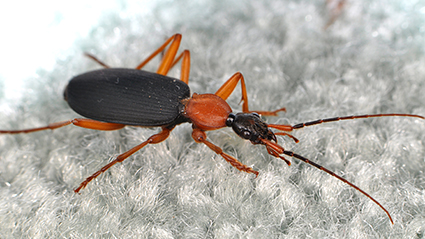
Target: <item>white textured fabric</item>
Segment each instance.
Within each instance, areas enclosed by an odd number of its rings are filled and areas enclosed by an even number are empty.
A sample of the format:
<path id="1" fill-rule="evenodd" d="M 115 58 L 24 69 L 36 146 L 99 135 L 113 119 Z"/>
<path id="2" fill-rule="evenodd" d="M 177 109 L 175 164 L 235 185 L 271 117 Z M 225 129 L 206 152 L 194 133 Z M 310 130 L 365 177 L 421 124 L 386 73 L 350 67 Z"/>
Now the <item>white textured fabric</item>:
<path id="1" fill-rule="evenodd" d="M 121 153 L 142 142 L 159 130 L 130 127 L 109 133 L 68 126 L 57 130 L 18 135 L 0 135 L 0 238 L 422 238 L 425 233 L 425 120 L 394 117 L 327 123 L 294 131 L 293 135 L 301 141 L 297 144 L 287 137 L 277 137 L 281 145 L 337 173 L 370 194 L 389 211 L 394 221 L 393 226 L 384 211 L 362 194 L 328 174 L 290 157 L 292 165 L 268 155 L 264 147 L 244 141 L 227 128 L 208 133 L 208 139 L 260 173 L 258 177 L 238 171 L 204 145 L 196 144 L 191 137 L 191 126 L 187 124 L 176 127 L 165 142 L 146 147 L 100 176 L 78 194 L 72 192 L 82 181 Z M 90 52 L 109 65 L 119 67 L 134 67 L 176 31 L 183 34 L 181 49 L 191 50 L 191 74 L 189 84 L 193 93 L 214 93 L 234 72 L 241 71 L 245 77 L 251 110 L 273 110 L 286 106 L 287 112 L 266 119 L 269 123 L 294 124 L 327 117 L 379 113 L 408 113 L 425 115 L 425 53 L 424 4 L 404 1 L 346 1 L 341 13 L 329 27 L 324 29 L 332 14 L 323 1 L 178 1 L 153 1 L 148 9 L 142 4 L 120 2 L 116 9 L 105 11 L 87 37 L 76 37 L 74 46 L 60 53 L 52 70 L 40 70 L 23 85 L 23 97 L 16 101 L 6 101 L 0 90 L 0 103 L 11 110 L 0 110 L 0 129 L 15 129 L 43 126 L 50 123 L 78 117 L 62 99 L 63 88 L 72 76 L 102 67 L 82 55 L 84 51 Z M 239 111 L 240 89 L 239 85 L 228 101 L 235 112 Z M 155 70 L 159 60 L 155 60 L 144 69 Z M 178 68 L 170 74 L 178 76 Z M 0 78 L 0 83 L 12 80 Z M 32 52 L 16 53 L 24 56 Z"/>

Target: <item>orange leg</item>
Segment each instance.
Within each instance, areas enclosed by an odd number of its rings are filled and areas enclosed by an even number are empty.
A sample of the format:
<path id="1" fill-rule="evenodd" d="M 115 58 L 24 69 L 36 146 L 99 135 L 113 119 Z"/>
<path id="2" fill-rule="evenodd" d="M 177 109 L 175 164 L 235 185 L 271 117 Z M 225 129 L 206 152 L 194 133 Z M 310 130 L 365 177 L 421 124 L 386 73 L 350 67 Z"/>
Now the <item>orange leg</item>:
<path id="1" fill-rule="evenodd" d="M 294 143 L 298 143 L 299 141 L 297 138 L 290 134 L 283 132 L 276 132 L 273 134 L 278 135 L 287 136 L 291 138 L 296 142 Z"/>
<path id="2" fill-rule="evenodd" d="M 180 46 L 181 38 L 181 34 L 176 34 L 171 37 L 165 41 L 165 43 L 149 56 L 141 63 L 136 67 L 136 69 L 140 69 L 145 65 L 152 59 L 161 52 L 170 44 L 170 46 L 165 53 L 160 65 L 156 73 L 163 75 L 166 75 L 170 69 L 173 63 L 179 47 Z"/>
<path id="3" fill-rule="evenodd" d="M 288 165 L 289 167 L 291 164 L 291 162 L 283 157 L 279 155 L 284 152 L 284 151 L 283 147 L 279 145 L 278 144 L 268 140 L 264 139 L 260 139 L 262 142 L 266 147 L 268 153 L 273 156 L 276 157 L 280 158 L 285 161 Z"/>
<path id="4" fill-rule="evenodd" d="M 161 52 L 166 48 L 169 44 L 170 46 L 165 53 L 163 57 L 160 65 L 156 73 L 163 75 L 167 75 L 168 71 L 178 63 L 178 61 L 182 59 L 181 72 L 181 80 L 187 84 L 189 80 L 190 66 L 190 54 L 189 50 L 184 50 L 176 59 L 176 55 L 180 45 L 181 39 L 181 34 L 176 34 L 171 37 L 165 41 L 165 43 L 161 46 L 135 68 L 139 70 L 149 62 L 157 55 Z M 94 56 L 88 53 L 83 53 L 88 57 L 95 61 L 99 64 L 106 68 L 110 68 L 109 66 Z"/>
<path id="5" fill-rule="evenodd" d="M 274 128 L 279 130 L 286 131 L 292 131 L 294 128 L 290 125 L 284 125 L 272 124 L 268 124 L 268 127 Z"/>
<path id="6" fill-rule="evenodd" d="M 238 82 L 241 81 L 241 85 L 242 95 L 241 102 L 243 102 L 242 106 L 242 110 L 244 113 L 255 112 L 261 115 L 268 116 L 277 116 L 277 113 L 281 111 L 286 111 L 285 107 L 274 111 L 250 111 L 248 107 L 248 99 L 246 89 L 246 87 L 243 75 L 239 72 L 236 72 L 233 76 L 228 79 L 217 91 L 215 94 L 224 100 L 228 100 L 227 99 L 234 90 L 235 89 Z"/>
<path id="7" fill-rule="evenodd" d="M 182 59 L 181 68 L 181 75 L 180 80 L 188 84 L 190 71 L 190 54 L 189 50 L 184 50 L 174 61 L 170 68 L 174 67 L 178 62 L 179 61 Z"/>
<path id="8" fill-rule="evenodd" d="M 207 137 L 205 132 L 202 130 L 198 129 L 194 128 L 196 129 L 193 129 L 192 136 L 196 143 L 203 143 L 206 145 L 217 154 L 221 155 L 222 157 L 234 167 L 241 171 L 247 172 L 248 173 L 252 173 L 258 176 L 259 172 L 254 170 L 240 162 L 235 158 L 223 152 L 223 150 L 219 147 L 206 140 Z"/>
<path id="9" fill-rule="evenodd" d="M 268 146 L 266 146 L 267 152 L 271 155 L 275 157 L 280 158 L 285 161 L 288 165 L 289 166 L 291 166 L 291 162 L 282 156 L 281 156 L 275 151 L 270 147 Z"/>
<path id="10" fill-rule="evenodd" d="M 0 134 L 9 134 L 28 133 L 50 129 L 51 130 L 65 126 L 71 124 L 73 124 L 80 127 L 97 130 L 115 130 L 123 128 L 125 125 L 121 124 L 111 123 L 102 122 L 89 119 L 77 118 L 76 119 L 65 121 L 52 123 L 46 126 L 42 127 L 34 128 L 19 130 L 0 130 Z"/>
<path id="11" fill-rule="evenodd" d="M 160 133 L 150 136 L 147 140 L 124 153 L 117 156 L 116 159 L 109 163 L 93 174 L 80 184 L 80 186 L 73 191 L 77 193 L 83 188 L 85 188 L 88 183 L 117 163 L 121 163 L 122 162 L 127 158 L 148 144 L 154 144 L 159 143 L 165 140 L 169 135 L 172 129 L 164 128 L 163 127 Z"/>

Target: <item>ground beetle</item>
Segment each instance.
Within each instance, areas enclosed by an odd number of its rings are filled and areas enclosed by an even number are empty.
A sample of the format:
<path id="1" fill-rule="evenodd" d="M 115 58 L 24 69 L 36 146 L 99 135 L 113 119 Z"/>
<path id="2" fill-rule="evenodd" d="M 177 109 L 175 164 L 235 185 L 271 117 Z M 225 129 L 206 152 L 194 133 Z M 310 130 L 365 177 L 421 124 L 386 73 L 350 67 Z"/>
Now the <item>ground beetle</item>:
<path id="1" fill-rule="evenodd" d="M 276 135 L 282 135 L 287 136 L 298 142 L 295 137 L 287 133 L 293 130 L 322 123 L 343 120 L 374 117 L 395 116 L 417 117 L 424 120 L 423 116 L 408 114 L 384 114 L 362 115 L 330 118 L 292 125 L 286 125 L 268 124 L 261 119 L 260 115 L 269 116 L 276 116 L 278 112 L 285 111 L 285 107 L 274 111 L 250 111 L 248 107 L 248 99 L 243 75 L 238 72 L 225 82 L 215 94 L 194 94 L 190 97 L 190 90 L 188 86 L 190 66 L 190 52 L 185 50 L 177 57 L 177 53 L 181 40 L 181 34 L 175 34 L 138 66 L 134 69 L 120 68 L 111 68 L 91 54 L 85 54 L 106 68 L 82 74 L 71 79 L 64 92 L 64 98 L 72 109 L 86 118 L 79 118 L 50 124 L 44 127 L 19 130 L 0 130 L 0 133 L 8 134 L 25 133 L 49 129 L 54 129 L 71 124 L 85 128 L 100 130 L 117 130 L 129 125 L 147 127 L 161 127 L 162 131 L 149 137 L 147 140 L 122 154 L 81 183 L 79 187 L 73 190 L 77 193 L 95 178 L 115 164 L 122 161 L 148 144 L 155 144 L 164 141 L 176 125 L 186 122 L 191 123 L 193 127 L 192 136 L 197 143 L 202 143 L 221 156 L 238 170 L 258 175 L 258 172 L 240 162 L 235 158 L 223 152 L 221 148 L 208 141 L 205 131 L 220 129 L 227 126 L 232 128 L 236 134 L 254 144 L 260 144 L 265 146 L 269 154 L 283 160 L 290 166 L 290 162 L 281 155 L 285 155 L 296 158 L 326 172 L 353 187 L 369 198 L 385 211 L 392 223 L 394 223 L 388 211 L 378 202 L 368 194 L 353 184 L 329 170 L 293 152 L 284 150 L 282 146 L 278 145 Z M 231 95 L 240 80 L 241 84 L 242 96 L 242 113 L 234 114 L 225 100 Z M 155 74 L 140 69 L 162 51 L 166 51 Z M 181 75 L 180 80 L 166 76 L 169 70 L 181 60 Z M 274 132 L 269 129 L 272 128 L 286 132 Z"/>

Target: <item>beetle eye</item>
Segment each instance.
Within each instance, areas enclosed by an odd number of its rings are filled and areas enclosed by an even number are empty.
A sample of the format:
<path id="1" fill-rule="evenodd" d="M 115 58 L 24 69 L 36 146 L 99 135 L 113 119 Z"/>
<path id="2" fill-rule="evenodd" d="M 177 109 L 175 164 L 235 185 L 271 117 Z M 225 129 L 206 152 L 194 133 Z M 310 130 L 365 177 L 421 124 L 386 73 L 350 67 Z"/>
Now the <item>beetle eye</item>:
<path id="1" fill-rule="evenodd" d="M 248 139 L 250 138 L 251 134 L 251 132 L 249 131 L 243 131 L 243 138 Z"/>
<path id="2" fill-rule="evenodd" d="M 230 113 L 228 116 L 227 120 L 226 121 L 226 125 L 230 127 L 230 125 L 231 127 L 234 121 L 236 116 L 234 115 L 236 114 Z"/>

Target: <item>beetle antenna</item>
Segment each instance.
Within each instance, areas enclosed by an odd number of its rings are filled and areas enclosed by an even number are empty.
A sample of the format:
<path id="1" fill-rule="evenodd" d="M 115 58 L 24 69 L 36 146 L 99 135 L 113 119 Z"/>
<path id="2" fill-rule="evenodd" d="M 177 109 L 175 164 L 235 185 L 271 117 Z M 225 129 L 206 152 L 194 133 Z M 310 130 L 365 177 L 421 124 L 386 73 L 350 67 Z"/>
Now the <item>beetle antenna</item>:
<path id="1" fill-rule="evenodd" d="M 339 117 L 328 118 L 324 119 L 320 119 L 303 123 L 299 123 L 292 126 L 290 125 L 268 124 L 268 127 L 274 128 L 283 131 L 291 131 L 295 129 L 298 129 L 314 125 L 325 123 L 338 121 L 345 120 L 359 119 L 364 118 L 385 117 L 401 116 L 402 117 L 413 117 L 423 119 L 425 119 L 425 117 L 419 115 L 409 114 L 405 114 L 392 113 L 388 114 L 376 114 L 358 115 Z"/>
<path id="2" fill-rule="evenodd" d="M 380 203 L 367 193 L 361 189 L 357 186 L 345 179 L 326 168 L 318 164 L 317 164 L 302 156 L 289 151 L 284 150 L 283 153 L 284 154 L 300 160 L 317 168 L 324 171 L 329 174 L 344 182 L 345 183 L 354 188 L 363 194 L 374 202 L 382 209 L 383 209 L 389 218 L 392 224 L 394 224 L 394 223 L 390 214 Z"/>
<path id="3" fill-rule="evenodd" d="M 283 149 L 283 147 L 278 144 L 266 139 L 260 139 L 263 145 L 264 144 L 265 145 L 269 154 L 275 157 L 281 158 L 283 160 L 290 166 L 291 165 L 289 161 L 280 155 L 280 154 L 284 154 L 294 158 L 298 159 L 319 169 L 320 170 L 324 171 L 332 176 L 333 176 L 354 188 L 366 196 L 374 202 L 385 211 L 385 212 L 388 216 L 392 224 L 394 224 L 392 218 L 389 213 L 380 203 L 367 193 L 361 189 L 357 186 L 326 168 L 318 164 L 313 162 L 306 158 L 300 155 L 296 154 L 291 151 L 287 151 Z"/>
<path id="4" fill-rule="evenodd" d="M 376 114 L 358 115 L 339 117 L 330 118 L 324 119 L 319 119 L 317 120 L 304 123 L 300 123 L 292 126 L 292 129 L 299 129 L 305 127 L 324 123 L 338 121 L 343 120 L 347 120 L 363 118 L 384 117 L 400 116 L 403 117 L 414 117 L 418 118 L 425 119 L 425 117 L 419 115 L 407 114 L 389 113 L 391 114 Z"/>

